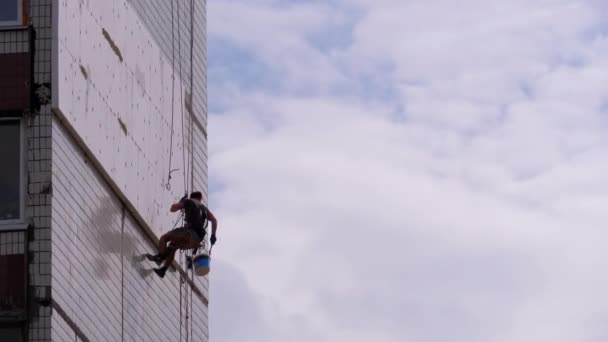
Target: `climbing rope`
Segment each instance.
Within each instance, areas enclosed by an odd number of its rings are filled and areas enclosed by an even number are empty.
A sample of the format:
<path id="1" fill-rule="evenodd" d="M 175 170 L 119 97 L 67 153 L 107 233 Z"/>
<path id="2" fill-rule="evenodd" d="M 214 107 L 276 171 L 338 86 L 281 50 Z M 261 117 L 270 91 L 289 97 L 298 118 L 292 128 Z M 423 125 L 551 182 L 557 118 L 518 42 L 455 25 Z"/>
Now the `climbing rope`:
<path id="1" fill-rule="evenodd" d="M 182 68 L 181 29 L 181 14 L 180 3 L 178 0 L 177 11 L 178 39 L 178 51 L 179 67 L 180 101 L 180 107 L 182 119 L 182 159 L 183 171 L 184 191 L 187 192 L 188 188 L 186 156 L 186 148 L 185 127 L 185 123 L 183 93 L 183 83 Z"/>
<path id="2" fill-rule="evenodd" d="M 171 191 L 171 185 L 172 173 L 180 169 L 172 169 L 173 144 L 175 105 L 175 35 L 174 0 L 171 0 L 171 22 L 172 60 L 172 82 L 171 105 L 171 121 L 170 140 L 169 163 L 169 169 L 167 178 L 167 182 L 165 186 L 167 190 Z M 179 322 L 180 326 L 179 339 L 180 342 L 182 341 L 183 323 L 183 308 L 182 304 L 183 294 L 182 296 L 183 277 L 180 273 L 179 296 L 180 303 Z M 172 229 L 175 229 L 181 220 L 183 226 L 184 211 L 182 210 Z M 178 31 L 179 29 L 179 3 L 178 1 Z M 180 58 L 180 83 L 181 81 L 181 56 Z M 182 256 L 180 252 L 180 259 L 179 263 L 183 264 Z M 183 190 L 187 191 L 187 185 L 186 183 Z M 182 133 L 183 131 L 183 122 L 182 124 Z M 183 170 L 185 176 L 186 170 Z"/>
<path id="3" fill-rule="evenodd" d="M 167 190 L 171 190 L 171 186 L 170 182 L 172 173 L 179 169 L 171 169 L 172 165 L 173 145 L 174 123 L 174 108 L 175 86 L 175 67 L 174 69 L 175 61 L 175 54 L 174 15 L 174 1 L 172 0 L 171 3 L 171 22 L 172 44 L 172 86 L 171 109 L 171 123 L 170 140 L 169 163 L 169 169 L 166 187 Z"/>
<path id="4" fill-rule="evenodd" d="M 194 0 L 190 0 L 190 103 L 191 111 L 187 121 L 184 112 L 181 37 L 181 7 L 178 1 L 177 6 L 177 28 L 179 69 L 180 95 L 180 101 L 182 137 L 182 169 L 184 184 L 184 191 L 187 195 L 189 190 L 194 184 L 194 162 L 193 158 L 194 142 L 194 126 L 193 109 L 194 105 L 193 84 L 193 47 L 194 39 L 193 35 L 194 25 Z M 194 312 L 193 301 L 194 267 L 194 249 L 189 250 L 191 265 L 190 269 L 186 268 L 186 273 L 185 277 L 180 271 L 180 342 L 181 342 L 184 336 L 184 330 L 186 342 L 193 338 L 193 321 L 192 317 Z M 173 142 L 174 128 L 175 84 L 175 37 L 174 8 L 174 0 L 171 0 L 172 52 L 172 66 L 173 70 L 172 85 L 171 130 L 169 164 L 169 172 L 166 186 L 167 190 L 171 190 L 171 183 L 172 173 L 180 169 L 172 169 Z M 189 275 L 191 281 L 189 294 L 187 287 L 185 293 L 185 311 L 183 307 L 183 291 L 182 286 L 188 286 L 187 281 Z M 183 209 L 173 228 L 174 230 L 180 220 L 184 220 L 184 212 Z M 181 250 L 179 262 L 184 267 L 184 252 L 188 252 Z M 205 222 L 204 228 L 206 231 L 208 222 Z M 187 130 L 186 125 L 189 125 L 189 133 Z M 203 241 L 202 247 L 205 248 L 205 242 Z M 189 158 L 186 158 L 186 153 L 189 153 Z M 184 322 L 184 310 L 185 312 L 185 325 Z M 191 177 L 187 177 L 189 171 Z M 190 328 L 188 332 L 188 324 Z"/>
<path id="5" fill-rule="evenodd" d="M 187 194 L 194 182 L 193 167 L 193 122 L 192 113 L 190 113 L 187 121 L 184 111 L 183 86 L 181 36 L 181 8 L 178 2 L 177 12 L 178 38 L 179 77 L 180 85 L 180 105 L 182 125 L 182 156 L 184 191 Z M 191 316 L 193 312 L 194 257 L 194 250 L 189 250 L 190 258 L 190 269 L 186 268 L 186 273 L 185 277 L 180 273 L 180 341 L 182 340 L 182 328 L 183 322 L 181 314 L 182 308 L 182 286 L 189 286 L 191 291 L 186 287 L 185 316 L 185 338 L 187 342 L 193 339 L 193 321 Z M 194 1 L 191 0 L 190 7 L 190 44 L 190 107 L 193 108 L 193 63 L 193 37 Z M 183 258 L 183 253 L 180 253 L 180 264 L 184 267 Z M 190 274 L 191 283 L 188 285 L 186 281 Z M 185 125 L 189 125 L 190 129 L 188 133 Z M 191 177 L 186 177 L 189 171 Z M 189 153 L 189 158 L 186 157 L 186 153 Z M 186 140 L 188 143 L 186 147 Z"/>
<path id="6" fill-rule="evenodd" d="M 194 130 L 193 119 L 194 111 L 193 74 L 193 55 L 194 33 L 193 35 L 194 27 L 194 12 L 195 14 L 194 0 L 191 0 L 190 5 L 190 110 L 191 110 L 189 118 L 190 128 L 190 170 L 191 176 L 190 183 L 193 187 L 194 181 L 193 173 L 194 165 L 193 161 L 194 141 Z"/>
<path id="7" fill-rule="evenodd" d="M 180 285 L 179 283 L 180 291 L 179 297 L 180 301 L 180 315 L 179 319 L 180 325 L 180 337 L 179 341 L 181 342 L 182 340 L 182 329 L 183 325 L 182 310 L 182 291 L 183 281 L 183 277 L 180 273 Z M 182 259 L 182 255 L 180 252 L 180 263 L 181 265 L 183 261 Z"/>
<path id="8" fill-rule="evenodd" d="M 192 286 L 194 283 L 194 252 L 193 250 L 191 254 L 192 262 L 192 269 L 190 269 L 190 277 L 192 281 L 192 284 L 190 284 L 190 316 L 191 314 L 190 321 L 190 336 L 194 336 L 192 331 L 193 329 L 192 325 L 194 322 L 194 309 L 192 306 Z"/>
<path id="9" fill-rule="evenodd" d="M 188 289 L 186 286 L 186 305 L 185 314 L 186 322 L 185 326 L 186 330 L 186 342 L 190 341 L 189 340 L 189 335 L 188 327 L 190 323 L 189 319 L 189 315 L 188 296 Z M 188 277 L 188 273 L 186 273 L 186 280 Z M 188 272 L 187 269 L 186 272 Z M 191 288 L 191 283 L 190 286 Z"/>

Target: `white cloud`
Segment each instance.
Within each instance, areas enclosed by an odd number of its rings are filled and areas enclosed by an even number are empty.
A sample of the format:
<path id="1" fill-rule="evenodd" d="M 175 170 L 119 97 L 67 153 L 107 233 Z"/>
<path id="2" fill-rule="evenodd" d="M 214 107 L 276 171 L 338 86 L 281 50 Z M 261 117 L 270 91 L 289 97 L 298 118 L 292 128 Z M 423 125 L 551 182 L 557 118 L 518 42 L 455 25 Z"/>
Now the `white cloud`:
<path id="1" fill-rule="evenodd" d="M 248 2 L 234 1 L 225 1 L 210 5 L 209 13 L 210 31 L 211 39 L 226 40 L 242 49 L 246 49 L 255 53 L 253 57 L 272 67 L 274 71 L 281 74 L 282 85 L 293 91 L 313 87 L 327 87 L 330 83 L 341 80 L 341 74 L 331 64 L 330 57 L 310 45 L 309 36 L 321 34 L 329 25 L 339 25 L 343 20 L 340 14 L 333 13 L 332 8 L 324 4 L 311 4 L 303 3 L 293 6 L 271 6 L 268 1 L 252 1 Z"/>
<path id="2" fill-rule="evenodd" d="M 258 330 L 238 322 L 227 332 L 225 311 L 212 325 L 212 337 L 224 341 L 343 341 L 604 341 L 608 277 L 601 272 L 608 262 L 605 250 L 608 188 L 602 177 L 608 170 L 608 117 L 605 108 L 608 98 L 608 41 L 604 33 L 607 19 L 596 1 L 423 1 L 360 0 L 322 2 L 230 1 L 209 3 L 210 36 L 244 50 L 280 80 L 272 87 L 241 87 L 238 75 L 210 80 L 210 101 L 221 108 L 210 116 L 210 180 L 223 186 L 211 196 L 211 206 L 220 219 L 220 242 L 215 250 L 214 278 L 234 280 L 212 283 L 212 317 L 220 305 L 236 309 L 240 304 L 255 307 L 235 314 L 255 320 Z M 320 41 L 320 32 L 355 22 L 337 46 Z M 210 68 L 231 68 L 212 58 Z"/>

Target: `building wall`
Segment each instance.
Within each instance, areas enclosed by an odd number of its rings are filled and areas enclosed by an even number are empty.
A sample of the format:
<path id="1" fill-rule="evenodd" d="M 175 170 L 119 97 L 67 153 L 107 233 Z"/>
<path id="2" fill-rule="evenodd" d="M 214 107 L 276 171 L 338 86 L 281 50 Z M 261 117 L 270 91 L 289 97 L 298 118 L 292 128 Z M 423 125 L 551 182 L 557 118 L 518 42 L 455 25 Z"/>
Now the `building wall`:
<path id="1" fill-rule="evenodd" d="M 53 125 L 53 168 L 54 202 L 52 215 L 53 237 L 53 259 L 52 278 L 54 304 L 62 314 L 53 314 L 52 333 L 54 342 L 72 340 L 77 337 L 91 341 L 176 341 L 181 334 L 184 342 L 188 334 L 190 341 L 208 341 L 207 308 L 201 297 L 194 294 L 190 302 L 190 285 L 180 283 L 181 274 L 175 271 L 168 272 L 164 279 L 159 279 L 151 270 L 156 265 L 144 259 L 143 255 L 156 250 L 151 240 L 145 237 L 140 226 L 104 179 L 99 175 L 93 163 L 77 145 L 60 121 L 56 120 Z M 186 320 L 186 311 L 193 312 L 190 319 Z"/>
<path id="2" fill-rule="evenodd" d="M 192 65 L 193 73 L 193 95 L 194 114 L 202 122 L 202 126 L 206 128 L 207 120 L 207 46 L 206 21 L 206 0 L 169 1 L 165 0 L 128 0 L 138 14 L 141 21 L 151 34 L 167 60 L 171 61 L 175 58 L 176 69 L 179 70 L 179 55 L 181 60 L 184 77 L 184 89 L 189 90 L 190 81 L 188 76 Z M 193 25 L 194 29 L 193 42 L 193 65 L 190 64 L 190 24 L 191 14 L 193 14 Z M 180 41 L 171 40 L 173 35 L 181 37 Z M 174 12 L 173 18 L 169 13 Z M 181 52 L 178 50 L 181 43 Z"/>
<path id="3" fill-rule="evenodd" d="M 5 115 L 4 107 L 30 106 L 9 114 L 23 117 L 25 162 L 25 224 L 0 233 L 0 256 L 27 250 L 26 333 L 28 341 L 141 341 L 172 340 L 207 341 L 207 277 L 194 279 L 195 287 L 183 281 L 183 271 L 173 270 L 162 280 L 151 274 L 152 265 L 142 259 L 142 254 L 155 251 L 154 241 L 173 225 L 175 217 L 167 212 L 168 206 L 185 192 L 182 170 L 186 169 L 187 191 L 193 186 L 207 195 L 207 122 L 205 0 L 196 0 L 187 4 L 174 1 L 174 26 L 172 35 L 170 1 L 151 0 L 107 1 L 29 0 L 28 27 L 0 31 L 0 58 L 16 77 L 33 71 L 31 82 L 0 82 L 0 114 Z M 171 167 L 182 169 L 173 174 L 170 191 L 166 186 L 170 151 L 174 152 Z M 190 13 L 194 14 L 193 21 L 192 65 L 190 61 Z M 23 91 L 11 89 L 13 83 L 25 85 Z M 175 131 L 172 145 L 169 133 L 172 121 Z M 175 71 L 175 86 L 170 79 Z"/>
<path id="4" fill-rule="evenodd" d="M 15 222 L 14 211 L 9 214 L 13 219 L 8 222 L 2 221 L 0 227 L 0 341 L 27 336 L 27 318 L 30 314 L 28 309 L 27 272 L 27 240 L 28 236 L 27 223 L 32 221 L 31 213 L 27 210 L 18 210 L 23 214 L 28 214 L 24 222 Z M 0 79 L 0 119 L 13 118 L 10 122 L 21 126 L 21 134 L 26 136 L 21 138 L 22 146 L 11 146 L 7 148 L 24 151 L 23 159 L 27 159 L 29 152 L 26 144 L 32 140 L 27 135 L 31 132 L 29 128 L 31 121 L 26 119 L 30 104 L 30 89 L 28 85 L 31 79 L 32 50 L 30 44 L 30 31 L 22 28 L 0 31 Z M 28 200 L 24 190 L 28 185 L 27 171 L 15 172 L 14 160 L 8 161 L 4 160 L 8 172 L 0 174 L 0 189 L 12 193 L 21 190 L 21 195 L 26 197 L 21 206 Z M 7 174 L 21 176 L 25 182 L 21 189 L 15 184 L 13 179 L 9 180 L 3 179 Z M 7 218 L 4 205 L 0 211 L 0 217 Z M 0 144 L 7 144 L 4 139 Z M 0 150 L 4 150 L 4 146 L 0 146 Z M 24 168 L 28 166 L 23 162 Z"/>
<path id="5" fill-rule="evenodd" d="M 27 262 L 26 295 L 26 315 L 25 334 L 29 341 L 50 341 L 51 308 L 48 303 L 51 293 L 51 191 L 51 139 L 50 135 L 51 119 L 50 92 L 52 25 L 51 0 L 29 0 L 26 26 L 7 29 L 4 26 L 0 32 L 0 64 L 2 68 L 0 86 L 0 108 L 1 116 L 20 117 L 23 125 L 24 193 L 25 210 L 23 222 L 12 227 L 13 233 L 0 232 L 0 244 L 9 236 L 19 236 L 20 253 L 27 252 L 24 256 Z M 15 253 L 14 249 L 10 251 L 0 249 L 0 253 Z M 14 87 L 16 79 L 18 87 Z"/>
<path id="6" fill-rule="evenodd" d="M 151 271 L 155 265 L 143 259 L 143 254 L 156 251 L 155 241 L 175 224 L 176 215 L 168 212 L 169 206 L 195 185 L 207 198 L 207 119 L 205 1 L 198 0 L 178 4 L 178 0 L 160 1 L 55 1 L 55 43 L 53 74 L 52 182 L 53 182 L 52 235 L 53 341 L 208 341 L 207 327 L 208 278 L 194 278 L 195 287 L 184 281 L 184 272 L 171 271 L 161 280 Z M 192 64 L 190 64 L 190 14 L 193 13 Z M 169 169 L 177 169 L 167 187 Z M 173 29 L 171 28 L 171 7 L 173 1 Z"/>
<path id="7" fill-rule="evenodd" d="M 32 226 L 30 231 L 29 250 L 29 279 L 30 293 L 29 341 L 50 341 L 51 311 L 48 301 L 52 294 L 51 285 L 51 217 L 52 195 L 51 172 L 51 151 L 52 147 L 51 134 L 51 63 L 52 37 L 52 0 L 30 0 L 30 20 L 35 32 L 34 57 L 34 88 L 33 109 L 28 125 L 28 161 L 28 199 L 27 214 L 31 218 Z"/>
<path id="8" fill-rule="evenodd" d="M 53 93 L 53 104 L 57 111 L 78 134 L 142 220 L 159 236 L 174 226 L 175 216 L 167 211 L 169 205 L 193 189 L 194 183 L 207 199 L 206 68 L 206 1 L 138 1 L 121 0 L 109 2 L 58 0 L 56 34 L 57 38 L 55 83 L 58 90 Z M 190 67 L 190 39 L 192 39 L 192 71 Z M 174 171 L 169 182 L 169 170 Z M 195 94 L 190 102 L 190 91 Z M 190 35 L 192 24 L 194 37 Z"/>
<path id="9" fill-rule="evenodd" d="M 205 77 L 202 77 L 206 58 L 202 47 L 197 44 L 194 56 L 201 63 L 194 63 L 193 73 L 195 97 L 193 115 L 190 114 L 189 83 L 190 12 L 183 1 L 171 0 L 156 8 L 154 3 L 135 2 L 137 9 L 128 0 L 108 1 L 77 1 L 60 0 L 58 13 L 57 90 L 54 94 L 54 105 L 76 131 L 136 210 L 157 234 L 161 234 L 173 226 L 174 218 L 167 210 L 170 203 L 192 189 L 193 178 L 206 185 L 207 170 L 206 161 L 201 161 L 196 170 L 192 166 L 191 151 L 206 150 L 206 139 L 192 139 L 193 134 L 203 134 L 206 117 L 206 105 L 201 98 L 206 98 Z M 168 43 L 164 40 L 172 34 L 170 2 L 174 4 L 174 43 Z M 166 187 L 170 169 L 179 169 L 171 175 L 170 190 Z M 149 17 L 160 19 L 153 25 L 141 20 Z M 204 14 L 202 1 L 196 0 L 200 16 Z M 171 81 L 175 71 L 175 82 Z"/>
<path id="10" fill-rule="evenodd" d="M 22 246 L 26 253 L 27 266 L 26 315 L 27 320 L 25 334 L 29 341 L 50 341 L 51 308 L 48 301 L 51 295 L 51 199 L 52 195 L 51 174 L 51 110 L 50 101 L 52 23 L 51 0 L 29 0 L 28 21 L 30 27 L 18 27 L 0 31 L 0 53 L 2 61 L 2 81 L 0 81 L 0 112 L 11 117 L 20 117 L 24 128 L 23 148 L 24 152 L 24 195 L 25 208 L 23 224 L 14 225 L 12 233 L 1 232 L 0 241 L 4 240 L 10 234 L 18 234 Z M 15 88 L 12 79 L 18 79 L 22 89 Z"/>

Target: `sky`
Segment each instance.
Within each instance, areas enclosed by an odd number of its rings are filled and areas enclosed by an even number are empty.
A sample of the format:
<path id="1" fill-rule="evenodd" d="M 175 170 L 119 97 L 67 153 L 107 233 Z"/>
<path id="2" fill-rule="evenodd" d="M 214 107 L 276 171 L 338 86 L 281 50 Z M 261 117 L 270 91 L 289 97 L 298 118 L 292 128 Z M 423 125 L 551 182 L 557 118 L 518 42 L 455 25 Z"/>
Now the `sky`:
<path id="1" fill-rule="evenodd" d="M 233 342 L 333 341 L 502 342 L 511 341 L 592 342 L 608 340 L 608 210 L 608 133 L 608 2 L 601 0 L 324 0 L 208 0 L 208 51 L 210 208 L 219 219 L 218 242 L 213 251 L 210 293 L 210 325 L 212 341 Z"/>

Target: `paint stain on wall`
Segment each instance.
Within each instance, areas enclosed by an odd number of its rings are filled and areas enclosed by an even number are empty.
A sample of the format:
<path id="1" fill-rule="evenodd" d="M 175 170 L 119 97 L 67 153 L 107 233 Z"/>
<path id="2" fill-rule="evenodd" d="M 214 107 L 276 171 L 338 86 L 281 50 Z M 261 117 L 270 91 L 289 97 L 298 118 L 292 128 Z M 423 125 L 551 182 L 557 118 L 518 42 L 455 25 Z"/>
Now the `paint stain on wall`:
<path id="1" fill-rule="evenodd" d="M 126 125 L 119 117 L 118 120 L 120 126 L 122 130 L 126 137 L 128 134 L 128 133 Z"/>
<path id="2" fill-rule="evenodd" d="M 112 39 L 107 31 L 103 28 L 102 29 L 102 33 L 110 45 L 110 46 L 114 52 L 118 57 L 121 63 L 122 61 L 123 63 L 123 58 L 119 49 Z"/>
<path id="3" fill-rule="evenodd" d="M 192 94 L 186 91 L 185 93 L 184 104 L 185 107 L 188 112 L 192 115 L 195 113 L 193 113 L 192 100 Z"/>
<path id="4" fill-rule="evenodd" d="M 82 74 L 85 79 L 88 79 L 88 74 L 85 68 L 83 67 L 85 66 L 80 65 L 80 70 Z"/>

